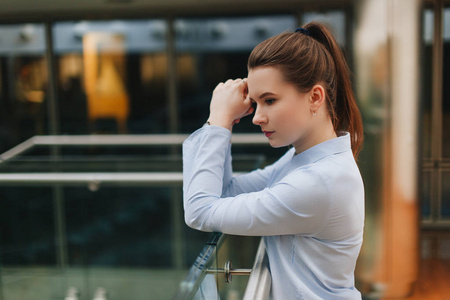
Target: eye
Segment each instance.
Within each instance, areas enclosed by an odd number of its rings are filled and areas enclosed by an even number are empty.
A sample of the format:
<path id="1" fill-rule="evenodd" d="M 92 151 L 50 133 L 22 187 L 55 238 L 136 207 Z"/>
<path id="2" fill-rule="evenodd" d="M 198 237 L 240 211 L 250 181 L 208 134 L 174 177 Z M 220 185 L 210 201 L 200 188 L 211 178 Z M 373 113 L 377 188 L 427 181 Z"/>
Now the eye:
<path id="1" fill-rule="evenodd" d="M 265 102 L 266 104 L 271 105 L 276 101 L 276 99 L 270 98 L 268 99 L 266 99 Z"/>
<path id="2" fill-rule="evenodd" d="M 251 106 L 255 109 L 256 109 L 257 103 L 253 101 L 251 102 Z"/>

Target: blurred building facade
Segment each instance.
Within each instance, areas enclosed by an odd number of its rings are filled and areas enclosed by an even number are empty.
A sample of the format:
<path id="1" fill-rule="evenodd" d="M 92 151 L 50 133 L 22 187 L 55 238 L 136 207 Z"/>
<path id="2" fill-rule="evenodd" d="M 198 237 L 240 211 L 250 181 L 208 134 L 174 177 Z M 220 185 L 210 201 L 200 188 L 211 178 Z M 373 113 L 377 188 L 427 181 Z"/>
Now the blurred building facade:
<path id="1" fill-rule="evenodd" d="M 358 286 L 366 297 L 404 297 L 410 293 L 419 273 L 419 259 L 423 251 L 419 238 L 424 230 L 450 230 L 450 100 L 449 91 L 450 0 L 413 0 L 311 1 L 307 0 L 257 1 L 178 0 L 152 1 L 137 0 L 53 1 L 3 0 L 0 7 L 0 154 L 37 135 L 86 135 L 187 134 L 202 126 L 208 115 L 210 95 L 217 83 L 227 79 L 247 76 L 246 61 L 253 47 L 265 39 L 313 20 L 324 21 L 331 26 L 350 64 L 354 88 L 364 119 L 366 141 L 359 163 L 366 186 L 366 224 L 364 242 L 356 273 Z M 164 289 L 173 288 L 192 262 L 209 234 L 191 231 L 183 225 L 180 187 L 119 186 L 101 187 L 12 185 L 5 181 L 0 184 L 1 205 L 0 262 L 4 268 L 64 267 L 79 269 L 81 273 L 96 267 L 123 269 L 165 270 L 168 284 Z M 181 171 L 178 148 L 169 145 L 153 149 L 126 147 L 60 149 L 57 154 L 70 158 L 61 170 L 77 173 L 87 169 L 98 172 L 141 171 L 159 167 L 158 171 Z M 44 158 L 56 154 L 47 148 L 36 148 L 28 155 L 8 164 L 0 163 L 0 173 L 52 173 L 61 171 Z M 285 150 L 238 147 L 237 151 L 247 162 L 236 161 L 236 168 L 246 170 L 272 162 Z M 235 133 L 259 133 L 249 118 L 236 127 Z M 69 279 L 58 284 L 62 292 L 51 292 L 55 300 L 64 293 Z M 14 293 L 7 284 L 2 284 L 2 296 Z M 161 163 L 168 155 L 174 167 Z M 93 280 L 90 276 L 80 276 L 86 281 Z M 171 299 L 170 294 L 156 299 Z M 443 244 L 442 252 L 450 246 Z"/>

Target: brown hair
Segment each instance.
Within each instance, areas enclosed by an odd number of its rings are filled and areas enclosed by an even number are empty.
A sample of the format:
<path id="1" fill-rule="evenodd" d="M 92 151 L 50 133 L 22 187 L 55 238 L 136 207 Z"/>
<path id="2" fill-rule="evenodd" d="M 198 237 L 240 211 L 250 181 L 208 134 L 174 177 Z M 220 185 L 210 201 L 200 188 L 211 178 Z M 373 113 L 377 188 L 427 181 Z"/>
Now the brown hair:
<path id="1" fill-rule="evenodd" d="M 276 67 L 281 71 L 286 81 L 293 84 L 302 92 L 309 92 L 313 86 L 319 83 L 323 86 L 326 92 L 327 107 L 336 133 L 343 131 L 349 131 L 351 138 L 351 145 L 354 157 L 357 158 L 363 144 L 363 128 L 362 119 L 351 87 L 350 72 L 344 56 L 336 41 L 328 28 L 321 23 L 311 22 L 304 26 L 304 30 L 292 33 L 286 32 L 270 38 L 257 45 L 250 55 L 248 62 L 248 69 L 265 66 Z"/>

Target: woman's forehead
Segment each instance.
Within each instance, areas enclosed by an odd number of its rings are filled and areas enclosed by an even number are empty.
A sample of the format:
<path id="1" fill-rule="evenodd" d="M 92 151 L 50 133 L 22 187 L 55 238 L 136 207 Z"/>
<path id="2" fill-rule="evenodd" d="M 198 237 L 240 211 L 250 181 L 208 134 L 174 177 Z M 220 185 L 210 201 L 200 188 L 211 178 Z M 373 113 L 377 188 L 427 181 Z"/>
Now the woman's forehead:
<path id="1" fill-rule="evenodd" d="M 254 94 L 261 94 L 266 92 L 270 92 L 275 93 L 280 90 L 285 89 L 289 84 L 283 80 L 282 74 L 277 68 L 271 67 L 257 67 L 249 71 L 247 80 L 248 88 L 249 93 Z"/>

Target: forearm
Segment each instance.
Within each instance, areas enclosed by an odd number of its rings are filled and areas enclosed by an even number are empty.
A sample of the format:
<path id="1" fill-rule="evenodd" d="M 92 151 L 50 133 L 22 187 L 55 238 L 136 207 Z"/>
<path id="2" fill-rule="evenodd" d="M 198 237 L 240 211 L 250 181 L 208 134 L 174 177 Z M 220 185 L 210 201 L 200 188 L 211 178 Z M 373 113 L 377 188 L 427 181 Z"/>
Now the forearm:
<path id="1" fill-rule="evenodd" d="M 228 153 L 231 136 L 231 132 L 215 126 L 207 126 L 200 129 L 190 136 L 183 144 L 183 185 L 184 199 L 185 219 L 187 224 L 201 230 L 210 230 L 204 222 L 208 217 L 213 202 L 221 197 L 223 191 L 224 169 L 224 163 Z"/>

